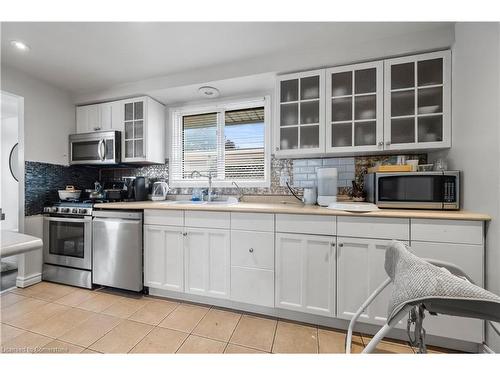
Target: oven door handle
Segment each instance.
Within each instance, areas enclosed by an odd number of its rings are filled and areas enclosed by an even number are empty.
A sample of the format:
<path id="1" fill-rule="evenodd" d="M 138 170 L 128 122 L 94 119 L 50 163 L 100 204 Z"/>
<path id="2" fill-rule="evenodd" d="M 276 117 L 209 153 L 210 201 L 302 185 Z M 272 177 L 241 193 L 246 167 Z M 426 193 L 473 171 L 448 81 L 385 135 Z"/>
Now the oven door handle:
<path id="1" fill-rule="evenodd" d="M 44 217 L 44 220 L 48 221 L 61 222 L 66 222 L 81 223 L 85 223 L 89 222 L 89 224 L 92 220 L 92 218 L 91 217 L 79 218 L 56 217 Z"/>

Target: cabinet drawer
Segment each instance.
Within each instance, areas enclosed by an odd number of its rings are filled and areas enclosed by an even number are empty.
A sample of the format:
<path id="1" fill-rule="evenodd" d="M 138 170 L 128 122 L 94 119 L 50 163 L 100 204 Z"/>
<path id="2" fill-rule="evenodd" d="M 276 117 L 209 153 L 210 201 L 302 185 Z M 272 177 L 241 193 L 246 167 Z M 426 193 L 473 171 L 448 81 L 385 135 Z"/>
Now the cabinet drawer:
<path id="1" fill-rule="evenodd" d="M 274 272 L 270 270 L 264 270 L 233 266 L 231 269 L 231 299 L 235 301 L 251 304 L 272 307 L 274 307 Z"/>
<path id="2" fill-rule="evenodd" d="M 184 212 L 180 210 L 144 210 L 144 224 L 157 225 L 163 225 L 184 226 Z"/>
<path id="3" fill-rule="evenodd" d="M 483 244 L 483 221 L 477 221 L 443 220 L 429 219 L 411 219 L 411 239 L 414 240 L 438 242 L 444 242 L 470 244 Z"/>
<path id="4" fill-rule="evenodd" d="M 214 228 L 219 229 L 230 229 L 230 212 L 213 212 L 191 211 L 185 211 L 185 226 L 188 227 Z"/>
<path id="5" fill-rule="evenodd" d="M 405 240 L 409 240 L 409 219 L 391 218 L 358 217 L 357 217 L 338 216 L 337 221 L 337 235 L 340 236 L 368 238 L 390 239 Z"/>
<path id="6" fill-rule="evenodd" d="M 258 213 L 231 213 L 231 229 L 242 230 L 250 230 L 259 231 L 274 232 L 274 214 Z"/>
<path id="7" fill-rule="evenodd" d="M 231 265 L 267 269 L 274 270 L 274 233 L 245 231 L 231 231 Z"/>
<path id="8" fill-rule="evenodd" d="M 278 214 L 276 217 L 276 232 L 295 233 L 315 234 L 322 235 L 336 235 L 336 216 L 305 215 L 297 214 Z"/>

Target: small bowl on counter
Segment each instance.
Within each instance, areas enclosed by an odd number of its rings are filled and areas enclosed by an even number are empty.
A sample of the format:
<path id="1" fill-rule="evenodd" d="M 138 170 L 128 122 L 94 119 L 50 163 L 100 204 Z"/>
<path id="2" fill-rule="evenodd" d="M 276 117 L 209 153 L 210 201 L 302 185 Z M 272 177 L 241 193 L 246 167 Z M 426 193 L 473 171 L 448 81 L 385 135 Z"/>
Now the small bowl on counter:
<path id="1" fill-rule="evenodd" d="M 418 170 L 419 172 L 423 172 L 432 171 L 434 165 L 432 164 L 420 164 L 422 165 L 418 165 Z"/>

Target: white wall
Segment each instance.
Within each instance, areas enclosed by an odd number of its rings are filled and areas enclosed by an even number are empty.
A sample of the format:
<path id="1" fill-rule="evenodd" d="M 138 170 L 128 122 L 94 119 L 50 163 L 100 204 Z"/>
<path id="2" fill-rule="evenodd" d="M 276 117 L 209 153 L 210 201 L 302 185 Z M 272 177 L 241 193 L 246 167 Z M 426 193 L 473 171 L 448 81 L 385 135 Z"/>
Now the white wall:
<path id="1" fill-rule="evenodd" d="M 30 76 L 14 68 L 1 65 L 1 90 L 9 92 L 24 97 L 24 106 L 25 116 L 24 123 L 25 145 L 25 160 L 68 165 L 68 135 L 76 130 L 75 107 L 68 93 Z"/>
<path id="2" fill-rule="evenodd" d="M 500 295 L 500 275 L 499 271 L 500 259 L 500 87 L 500 23 L 457 23 L 455 30 L 455 43 L 452 49 L 452 73 L 453 77 L 452 100 L 452 148 L 447 152 L 432 157 L 444 156 L 449 159 L 451 168 L 463 170 L 462 187 L 463 209 L 490 214 L 493 218 L 487 229 L 486 280 L 486 288 Z M 500 353 L 500 338 L 489 328 L 487 334 L 487 343 L 495 352 Z"/>

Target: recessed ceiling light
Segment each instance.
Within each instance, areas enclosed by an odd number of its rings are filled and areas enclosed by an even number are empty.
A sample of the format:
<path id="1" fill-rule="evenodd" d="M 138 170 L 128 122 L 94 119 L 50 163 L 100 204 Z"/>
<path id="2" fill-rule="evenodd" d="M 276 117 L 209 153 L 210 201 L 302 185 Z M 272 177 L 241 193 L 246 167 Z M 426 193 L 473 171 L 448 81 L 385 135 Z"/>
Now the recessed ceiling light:
<path id="1" fill-rule="evenodd" d="M 25 52 L 29 51 L 30 49 L 30 47 L 26 44 L 23 42 L 16 40 L 12 40 L 10 43 L 12 46 L 18 50 Z"/>
<path id="2" fill-rule="evenodd" d="M 213 87 L 209 86 L 203 86 L 198 89 L 199 94 L 203 97 L 208 98 L 215 98 L 219 96 L 220 94 L 219 90 Z"/>

